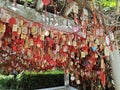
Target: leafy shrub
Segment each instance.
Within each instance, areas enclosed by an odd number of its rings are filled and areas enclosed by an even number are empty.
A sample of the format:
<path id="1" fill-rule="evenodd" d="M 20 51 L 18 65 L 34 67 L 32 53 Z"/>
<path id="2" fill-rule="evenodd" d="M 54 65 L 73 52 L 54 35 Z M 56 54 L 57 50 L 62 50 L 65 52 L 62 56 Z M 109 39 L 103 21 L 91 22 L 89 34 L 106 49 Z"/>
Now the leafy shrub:
<path id="1" fill-rule="evenodd" d="M 38 73 L 34 72 L 26 72 L 22 74 L 17 75 L 17 76 L 15 79 L 13 75 L 7 75 L 9 76 L 4 75 L 0 75 L 0 83 L 1 87 L 5 88 L 6 89 L 24 90 L 32 90 L 40 88 L 46 88 L 50 87 L 63 86 L 64 84 L 64 75 L 63 71 L 58 71 L 59 70 L 55 71 L 48 71 L 43 73 L 43 72 Z"/>

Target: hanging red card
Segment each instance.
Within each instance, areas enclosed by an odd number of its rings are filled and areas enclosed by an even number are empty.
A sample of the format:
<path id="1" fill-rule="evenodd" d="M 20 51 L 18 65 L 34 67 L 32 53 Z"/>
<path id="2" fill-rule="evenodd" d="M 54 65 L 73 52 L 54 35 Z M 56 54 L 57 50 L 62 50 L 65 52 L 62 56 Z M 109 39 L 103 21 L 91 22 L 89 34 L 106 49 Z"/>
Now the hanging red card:
<path id="1" fill-rule="evenodd" d="M 81 51 L 86 51 L 87 52 L 89 47 L 86 45 L 81 48 L 83 50 Z"/>
<path id="2" fill-rule="evenodd" d="M 47 6 L 50 2 L 50 0 L 42 0 L 45 5 Z"/>
<path id="3" fill-rule="evenodd" d="M 16 24 L 16 18 L 12 17 L 9 19 L 9 22 L 11 25 Z"/>

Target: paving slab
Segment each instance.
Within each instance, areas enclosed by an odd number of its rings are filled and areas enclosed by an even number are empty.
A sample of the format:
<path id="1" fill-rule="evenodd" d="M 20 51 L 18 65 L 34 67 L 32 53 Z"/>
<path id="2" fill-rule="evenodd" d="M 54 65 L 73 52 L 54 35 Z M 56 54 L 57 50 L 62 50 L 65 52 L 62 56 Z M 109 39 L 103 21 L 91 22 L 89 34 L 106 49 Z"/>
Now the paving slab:
<path id="1" fill-rule="evenodd" d="M 34 89 L 37 90 L 79 90 L 77 89 L 76 89 L 70 86 L 69 87 L 61 86 L 59 87 L 54 87 L 50 88 L 38 89 Z"/>

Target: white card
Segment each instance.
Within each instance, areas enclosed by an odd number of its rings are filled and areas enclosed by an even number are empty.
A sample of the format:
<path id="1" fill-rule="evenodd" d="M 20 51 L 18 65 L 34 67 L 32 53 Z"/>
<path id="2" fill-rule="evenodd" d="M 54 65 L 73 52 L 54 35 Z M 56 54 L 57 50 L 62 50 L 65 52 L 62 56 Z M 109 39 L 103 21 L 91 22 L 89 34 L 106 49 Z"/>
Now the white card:
<path id="1" fill-rule="evenodd" d="M 14 24 L 12 30 L 13 32 L 17 32 L 17 24 Z"/>
<path id="2" fill-rule="evenodd" d="M 27 34 L 27 27 L 22 27 L 22 34 Z"/>
<path id="3" fill-rule="evenodd" d="M 74 6 L 74 13 L 78 14 L 78 6 Z"/>
<path id="4" fill-rule="evenodd" d="M 105 30 L 101 29 L 99 31 L 100 34 L 98 35 L 103 36 L 103 31 Z"/>
<path id="5" fill-rule="evenodd" d="M 81 58 L 84 58 L 85 56 L 85 52 L 81 52 Z"/>
<path id="6" fill-rule="evenodd" d="M 113 41 L 114 41 L 114 35 L 111 31 L 110 36 L 110 40 Z"/>
<path id="7" fill-rule="evenodd" d="M 106 45 L 110 45 L 110 41 L 108 35 L 107 37 L 106 35 L 105 40 Z"/>
<path id="8" fill-rule="evenodd" d="M 109 56 L 109 47 L 105 47 L 104 50 L 104 54 L 105 56 Z"/>
<path id="9" fill-rule="evenodd" d="M 88 16 L 88 13 L 87 9 L 83 8 L 84 15 Z"/>
<path id="10" fill-rule="evenodd" d="M 96 29 L 96 36 L 100 36 L 100 29 Z"/>

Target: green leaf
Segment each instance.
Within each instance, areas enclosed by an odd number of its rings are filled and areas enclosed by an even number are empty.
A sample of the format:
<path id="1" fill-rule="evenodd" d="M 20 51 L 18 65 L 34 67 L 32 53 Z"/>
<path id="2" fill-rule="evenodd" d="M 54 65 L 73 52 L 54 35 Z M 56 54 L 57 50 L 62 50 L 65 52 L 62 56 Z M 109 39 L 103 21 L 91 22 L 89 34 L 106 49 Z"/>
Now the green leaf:
<path id="1" fill-rule="evenodd" d="M 24 0 L 22 1 L 32 2 L 32 0 Z"/>

